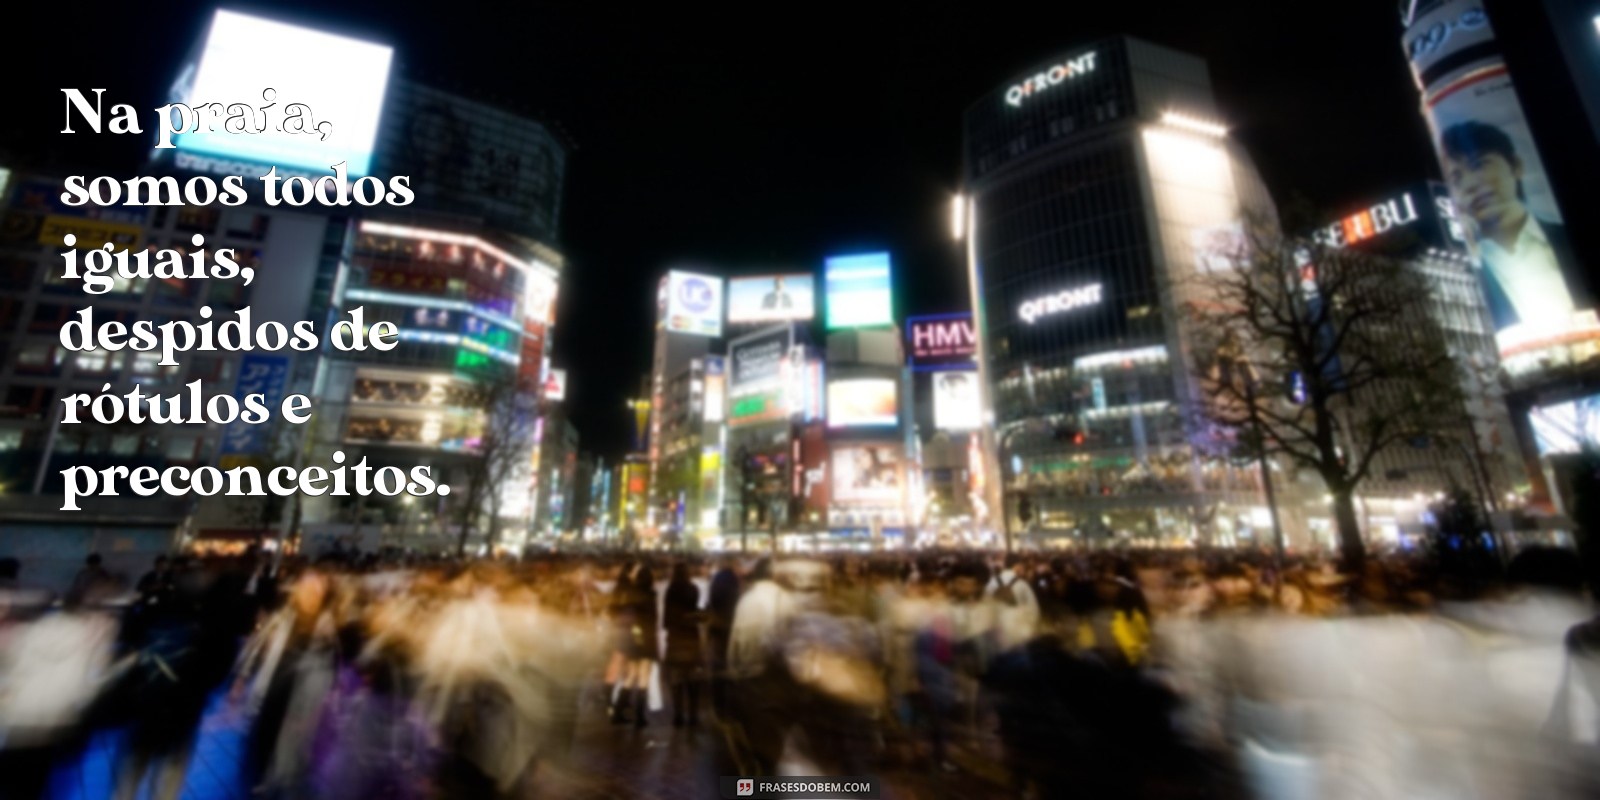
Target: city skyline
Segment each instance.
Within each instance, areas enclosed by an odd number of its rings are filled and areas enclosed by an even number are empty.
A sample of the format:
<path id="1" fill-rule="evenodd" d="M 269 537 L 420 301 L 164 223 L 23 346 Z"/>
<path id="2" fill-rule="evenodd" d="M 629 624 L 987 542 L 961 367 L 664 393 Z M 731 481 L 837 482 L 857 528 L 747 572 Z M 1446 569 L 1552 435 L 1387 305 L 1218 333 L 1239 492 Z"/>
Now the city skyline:
<path id="1" fill-rule="evenodd" d="M 1232 135 L 1249 149 L 1279 202 L 1298 192 L 1331 212 L 1348 211 L 1392 187 L 1437 173 L 1400 47 L 1398 15 L 1387 6 L 1357 7 L 1331 20 L 1261 2 L 1210 9 L 1091 9 L 1049 24 L 1014 25 L 970 7 L 938 9 L 912 20 L 819 14 L 757 35 L 711 13 L 645 11 L 615 19 L 570 6 L 542 7 L 520 28 L 387 13 L 375 4 L 355 4 L 331 11 L 293 2 L 232 7 L 382 41 L 395 46 L 400 73 L 541 120 L 572 143 L 560 241 L 571 262 L 557 314 L 565 333 L 555 341 L 556 365 L 571 367 L 573 408 L 587 449 L 614 457 L 627 448 L 621 405 L 647 369 L 654 281 L 671 266 L 691 266 L 734 273 L 817 272 L 828 254 L 878 249 L 891 251 L 900 265 L 896 307 L 901 316 L 961 311 L 966 307 L 961 252 L 948 240 L 948 197 L 959 187 L 961 111 L 1008 78 L 1099 34 L 1128 33 L 1204 57 Z M 193 3 L 141 38 L 144 68 L 120 71 L 117 36 L 143 14 L 113 7 L 70 26 L 87 53 L 58 70 L 60 85 L 100 87 L 135 106 L 156 105 L 213 6 Z M 150 143 L 124 136 L 66 142 L 41 112 L 38 123 L 11 130 L 0 142 L 12 159 L 134 174 Z M 59 86 L 25 86 L 20 102 L 54 109 Z M 591 308 L 616 309 L 615 287 L 626 285 L 634 313 L 589 313 Z M 38 44 L 24 42 L 6 57 L 39 62 Z M 1283 51 L 1298 56 L 1266 73 L 1254 66 Z M 587 352 L 621 353 L 611 361 L 585 358 Z M 513 45 L 517 37 L 550 46 Z"/>

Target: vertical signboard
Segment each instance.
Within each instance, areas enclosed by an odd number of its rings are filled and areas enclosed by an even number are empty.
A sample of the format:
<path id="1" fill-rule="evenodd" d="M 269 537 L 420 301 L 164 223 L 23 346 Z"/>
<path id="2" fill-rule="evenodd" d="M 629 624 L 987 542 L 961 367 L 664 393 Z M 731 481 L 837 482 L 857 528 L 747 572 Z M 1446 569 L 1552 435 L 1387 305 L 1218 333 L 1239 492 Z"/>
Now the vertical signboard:
<path id="1" fill-rule="evenodd" d="M 241 399 L 252 394 L 261 394 L 267 408 L 276 408 L 281 405 L 289 375 L 290 357 L 282 355 L 248 354 L 241 359 L 234 396 Z M 270 423 L 253 425 L 237 421 L 228 426 L 222 440 L 221 455 L 260 455 L 269 449 L 268 437 L 271 431 Z"/>

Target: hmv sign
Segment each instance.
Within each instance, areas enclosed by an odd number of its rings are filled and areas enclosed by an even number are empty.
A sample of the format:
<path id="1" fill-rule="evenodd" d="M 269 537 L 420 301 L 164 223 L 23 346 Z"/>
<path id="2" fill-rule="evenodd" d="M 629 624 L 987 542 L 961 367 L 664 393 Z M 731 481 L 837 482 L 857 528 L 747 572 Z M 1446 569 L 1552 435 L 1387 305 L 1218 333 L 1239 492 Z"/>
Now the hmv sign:
<path id="1" fill-rule="evenodd" d="M 906 340 L 912 363 L 918 367 L 947 369 L 964 363 L 970 366 L 975 366 L 974 358 L 977 351 L 977 336 L 971 313 L 961 313 L 914 317 L 907 320 Z"/>

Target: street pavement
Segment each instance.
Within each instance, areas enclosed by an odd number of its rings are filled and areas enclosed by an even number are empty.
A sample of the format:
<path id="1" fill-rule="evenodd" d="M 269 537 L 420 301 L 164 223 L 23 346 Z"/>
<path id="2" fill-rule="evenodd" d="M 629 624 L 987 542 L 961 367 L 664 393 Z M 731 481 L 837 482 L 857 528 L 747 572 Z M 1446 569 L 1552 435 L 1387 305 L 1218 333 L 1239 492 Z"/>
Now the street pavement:
<path id="1" fill-rule="evenodd" d="M 570 754 L 543 758 L 519 794 L 523 796 L 598 800 L 617 798 L 701 799 L 718 797 L 717 780 L 721 770 L 724 729 L 707 710 L 697 727 L 673 728 L 669 711 L 652 713 L 646 728 L 611 724 L 596 690 L 585 694 Z M 252 794 L 242 767 L 251 722 L 219 692 L 206 712 L 185 779 L 180 800 L 250 800 Z M 982 751 L 993 749 L 993 742 L 956 744 L 949 757 L 959 768 L 953 773 L 898 765 L 870 776 L 883 780 L 885 800 L 1006 796 L 1003 772 L 996 760 Z M 49 796 L 55 800 L 100 800 L 114 795 L 116 765 L 126 738 L 118 731 L 105 731 L 92 736 L 80 754 L 54 771 Z M 787 757 L 779 770 L 787 774 L 816 774 L 796 757 Z M 147 782 L 139 796 L 151 796 L 151 784 Z"/>

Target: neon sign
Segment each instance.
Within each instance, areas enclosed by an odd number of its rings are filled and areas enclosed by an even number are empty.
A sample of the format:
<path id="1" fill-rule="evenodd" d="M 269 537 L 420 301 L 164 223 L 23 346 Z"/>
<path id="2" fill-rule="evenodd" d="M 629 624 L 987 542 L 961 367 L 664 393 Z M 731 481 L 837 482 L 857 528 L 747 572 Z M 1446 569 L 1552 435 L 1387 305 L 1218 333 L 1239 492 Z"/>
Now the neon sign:
<path id="1" fill-rule="evenodd" d="M 1041 317 L 1065 313 L 1101 303 L 1103 299 L 1102 284 L 1096 283 L 1035 298 L 1023 302 L 1019 307 L 1019 314 L 1026 323 L 1032 324 Z"/>
<path id="2" fill-rule="evenodd" d="M 1023 100 L 1038 92 L 1054 87 L 1067 80 L 1074 79 L 1094 70 L 1096 53 L 1092 51 L 1060 63 L 1041 71 L 1019 83 L 1008 87 L 1005 94 L 1005 103 L 1014 108 L 1020 108 Z"/>
<path id="3" fill-rule="evenodd" d="M 1371 239 L 1383 234 L 1394 228 L 1410 225 L 1419 219 L 1419 214 L 1410 192 L 1376 204 L 1367 209 L 1348 216 L 1315 232 L 1312 237 L 1327 247 L 1336 249 Z"/>

